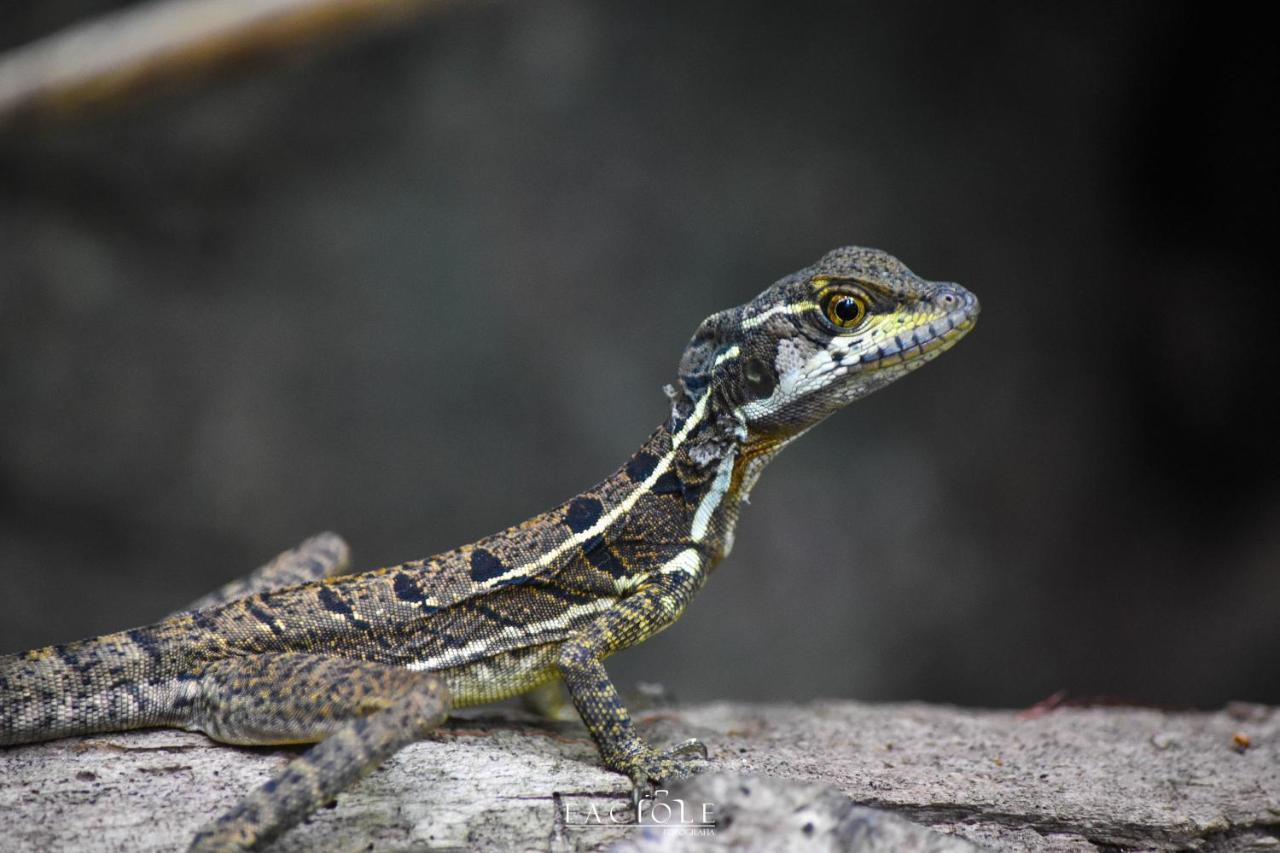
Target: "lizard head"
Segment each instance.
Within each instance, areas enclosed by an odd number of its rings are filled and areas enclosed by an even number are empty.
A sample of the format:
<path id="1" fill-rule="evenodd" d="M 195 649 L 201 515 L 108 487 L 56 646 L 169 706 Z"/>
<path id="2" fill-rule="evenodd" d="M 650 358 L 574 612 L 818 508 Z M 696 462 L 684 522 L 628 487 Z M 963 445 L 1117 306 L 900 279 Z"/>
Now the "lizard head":
<path id="1" fill-rule="evenodd" d="M 924 281 L 891 255 L 869 248 L 845 247 L 830 252 L 812 266 L 781 279 L 746 304 L 714 314 L 702 323 L 684 352 L 679 371 L 680 387 L 672 392 L 674 424 L 687 419 L 705 394 L 705 423 L 720 425 L 702 440 L 720 446 L 731 440 L 752 455 L 767 455 L 834 412 L 918 368 L 948 349 L 973 327 L 979 310 L 977 298 L 957 284 Z M 718 448 L 708 445 L 702 452 L 710 460 Z"/>

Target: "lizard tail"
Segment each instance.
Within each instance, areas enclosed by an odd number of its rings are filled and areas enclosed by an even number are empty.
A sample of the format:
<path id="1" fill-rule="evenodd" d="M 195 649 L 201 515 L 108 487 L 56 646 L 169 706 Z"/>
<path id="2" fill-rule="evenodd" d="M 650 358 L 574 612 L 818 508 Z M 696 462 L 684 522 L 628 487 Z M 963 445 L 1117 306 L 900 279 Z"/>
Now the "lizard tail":
<path id="1" fill-rule="evenodd" d="M 158 625 L 0 657 L 0 745 L 35 742 L 75 735 L 161 725 L 175 718 L 182 703 L 183 685 L 178 664 L 167 652 Z"/>

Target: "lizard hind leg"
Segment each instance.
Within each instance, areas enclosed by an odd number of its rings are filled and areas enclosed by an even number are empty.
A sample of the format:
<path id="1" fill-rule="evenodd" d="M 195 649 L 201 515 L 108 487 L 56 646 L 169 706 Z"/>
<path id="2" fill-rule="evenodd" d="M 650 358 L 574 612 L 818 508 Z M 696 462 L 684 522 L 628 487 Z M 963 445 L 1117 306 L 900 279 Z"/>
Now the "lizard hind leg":
<path id="1" fill-rule="evenodd" d="M 245 577 L 239 578 L 189 604 L 178 613 L 202 610 L 252 595 L 319 580 L 346 573 L 350 565 L 350 548 L 342 537 L 331 531 L 312 536 L 293 548 L 283 552 Z"/>
<path id="2" fill-rule="evenodd" d="M 192 843 L 191 851 L 255 850 L 280 835 L 407 744 L 421 739 L 446 718 L 450 703 L 444 682 L 434 675 L 371 662 L 302 653 L 273 653 L 222 660 L 209 665 L 200 676 L 200 694 L 187 727 L 201 730 L 220 741 L 245 745 L 319 742 L 220 817 L 200 828 Z"/>

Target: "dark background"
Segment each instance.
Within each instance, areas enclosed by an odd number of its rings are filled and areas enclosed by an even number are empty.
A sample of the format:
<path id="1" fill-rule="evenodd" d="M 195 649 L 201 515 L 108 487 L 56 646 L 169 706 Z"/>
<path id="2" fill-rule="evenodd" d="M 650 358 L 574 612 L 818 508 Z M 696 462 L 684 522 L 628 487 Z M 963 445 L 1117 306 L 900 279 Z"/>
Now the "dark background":
<path id="1" fill-rule="evenodd" d="M 960 281 L 981 296 L 984 312 L 976 332 L 938 363 L 843 413 L 788 450 L 765 475 L 741 524 L 735 553 L 672 630 L 610 663 L 618 681 L 661 680 L 683 699 L 835 696 L 1023 706 L 1058 690 L 1164 704 L 1217 706 L 1232 698 L 1280 703 L 1280 500 L 1275 419 L 1276 66 L 1271 32 L 1258 22 L 1133 2 L 1058 10 L 1024 4 L 506 3 L 455 7 L 397 31 L 291 56 L 70 122 L 22 127 L 0 134 L 0 652 L 147 623 L 318 529 L 346 534 L 363 568 L 429 555 L 504 527 L 569 497 L 618 466 L 667 411 L 662 391 L 696 323 L 845 242 L 889 249 L 925 277 Z M 10 47 L 117 3 L 66 1 L 0 6 L 0 46 Z"/>

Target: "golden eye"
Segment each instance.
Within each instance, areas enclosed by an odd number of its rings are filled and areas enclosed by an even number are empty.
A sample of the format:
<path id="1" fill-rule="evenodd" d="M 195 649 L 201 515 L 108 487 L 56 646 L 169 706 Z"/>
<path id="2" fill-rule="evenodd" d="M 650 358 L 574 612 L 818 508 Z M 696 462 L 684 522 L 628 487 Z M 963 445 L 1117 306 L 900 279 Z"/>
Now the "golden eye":
<path id="1" fill-rule="evenodd" d="M 867 310 L 867 303 L 864 297 L 857 294 L 845 293 L 835 293 L 826 299 L 824 309 L 825 314 L 828 320 L 838 327 L 847 329 L 857 326 L 865 317 Z"/>

